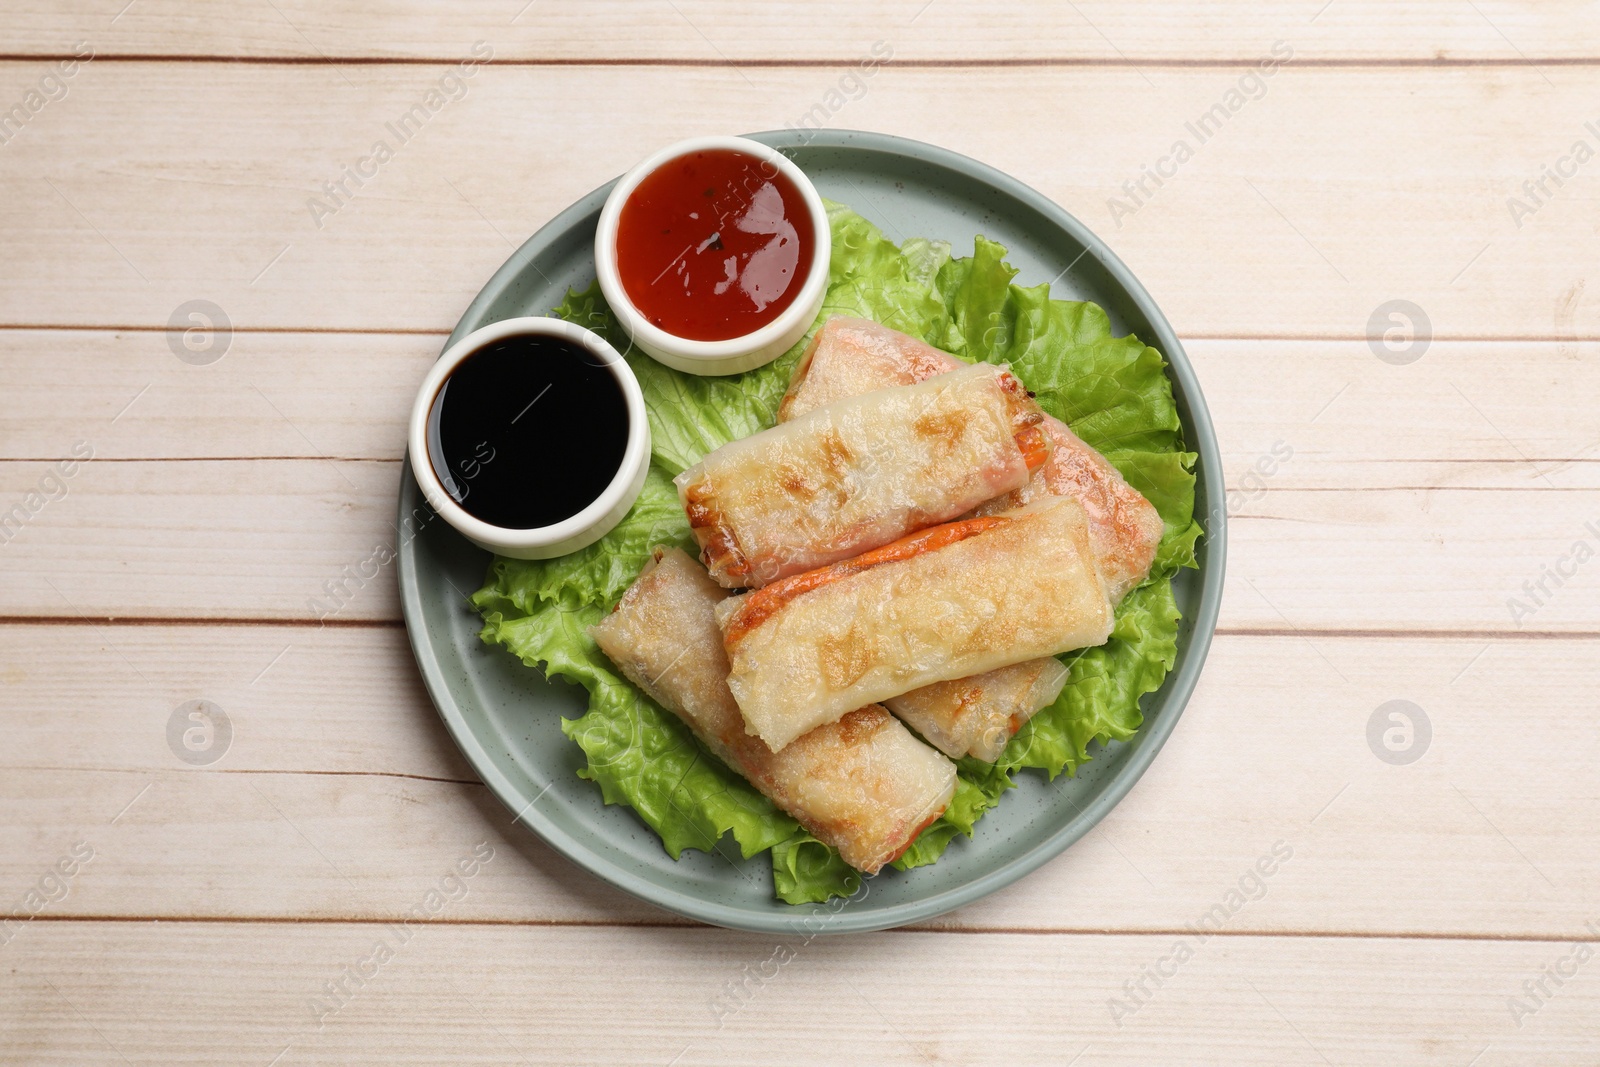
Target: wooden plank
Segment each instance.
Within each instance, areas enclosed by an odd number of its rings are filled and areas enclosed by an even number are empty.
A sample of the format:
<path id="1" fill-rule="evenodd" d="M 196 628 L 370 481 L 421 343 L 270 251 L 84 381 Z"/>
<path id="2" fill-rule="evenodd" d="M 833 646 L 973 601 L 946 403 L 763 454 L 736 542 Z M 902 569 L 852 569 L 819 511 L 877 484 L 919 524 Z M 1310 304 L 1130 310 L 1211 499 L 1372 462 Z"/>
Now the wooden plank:
<path id="1" fill-rule="evenodd" d="M 993 896 L 928 925 L 943 929 L 1182 931 L 1226 895 L 1276 845 L 1291 855 L 1226 925 L 1231 932 L 1576 937 L 1600 907 L 1600 802 L 1589 787 L 1600 730 L 1582 696 L 1600 684 L 1591 642 L 1224 637 L 1218 637 L 1200 685 L 1176 732 L 1144 779 L 1097 830 L 1036 873 Z M 484 841 L 498 853 L 452 919 L 517 923 L 676 921 L 610 889 L 553 854 L 476 783 L 419 687 L 403 632 L 390 629 L 14 626 L 0 629 L 0 678 L 12 741 L 0 754 L 0 882 L 23 887 L 80 839 L 98 855 L 51 916 L 394 919 L 461 853 Z M 168 746 L 167 723 L 176 706 L 198 698 L 215 702 L 232 722 L 232 746 L 209 768 L 186 766 Z M 1431 722 L 1431 739 L 1417 762 L 1392 766 L 1368 748 L 1368 719 L 1393 699 L 1411 700 Z M 592 787 L 573 778 L 553 791 L 559 803 L 592 803 Z M 1521 737 L 1540 745 L 1539 761 L 1507 758 Z M 531 728 L 563 745 L 554 723 L 536 714 Z"/>
<path id="2" fill-rule="evenodd" d="M 695 133 L 773 128 L 800 121 L 836 84 L 833 70 L 641 67 L 620 78 L 613 67 L 488 67 L 478 70 L 460 101 L 446 105 L 330 218 L 307 206 L 440 79 L 438 67 L 154 63 L 84 67 L 70 95 L 38 113 L 0 158 L 12 194 L 0 206 L 0 230 L 20 270 L 0 292 L 0 323 L 161 326 L 189 299 L 215 300 L 238 327 L 446 330 L 516 242 L 654 146 Z M 1589 136 L 1597 68 L 1296 68 L 1291 61 L 1202 144 L 1185 126 L 1239 85 L 1238 70 L 879 68 L 861 99 L 841 103 L 829 124 L 894 132 L 977 156 L 1043 191 L 1105 234 L 1185 335 L 1365 337 L 1373 312 L 1395 298 L 1418 303 L 1439 337 L 1600 337 L 1600 304 L 1584 294 L 1599 240 L 1585 213 L 1596 177 L 1583 169 L 1530 215 L 1513 219 L 1507 199 Z M 1195 153 L 1162 187 L 1124 193 L 1182 139 Z M 0 63 L 0 83 L 19 93 L 43 76 L 43 63 Z M 1429 165 L 1394 180 L 1395 144 Z M 893 203 L 880 200 L 865 209 L 894 230 Z M 493 166 L 476 166 L 485 145 L 495 145 Z"/>
<path id="3" fill-rule="evenodd" d="M 347 567 L 361 564 L 382 540 L 393 546 L 399 462 L 304 461 L 102 462 L 88 461 L 56 491 L 53 464 L 0 464 L 0 495 L 10 516 L 14 506 L 39 509 L 18 532 L 13 519 L 3 561 L 7 578 L 0 600 L 0 614 L 80 617 L 132 616 L 318 618 L 308 602 Z M 398 601 L 391 569 L 357 593 L 341 615 L 351 619 L 398 619 Z"/>
<path id="4" fill-rule="evenodd" d="M 666 6 L 594 1 L 578 7 L 504 4 L 481 0 L 451 5 L 449 14 L 395 2 L 364 4 L 285 0 L 266 9 L 237 1 L 195 7 L 172 0 L 145 0 L 123 11 L 79 0 L 67 4 L 14 4 L 8 14 L 8 53 L 58 55 L 74 40 L 88 38 L 104 54 L 329 58 L 362 57 L 450 59 L 477 38 L 493 42 L 498 58 L 539 61 L 612 60 L 840 62 L 854 59 L 876 40 L 888 41 L 901 61 L 1045 59 L 1096 62 L 1184 62 L 1252 59 L 1277 38 L 1288 38 L 1317 59 L 1505 60 L 1593 58 L 1599 28 L 1592 8 L 1575 0 L 1447 5 L 1423 3 L 1342 2 L 1329 6 L 1306 2 L 1129 3 L 1086 0 L 1078 4 L 1016 3 L 997 8 L 971 0 L 745 5 L 725 0 L 686 0 Z"/>
<path id="5" fill-rule="evenodd" d="M 1598 422 L 1587 408 L 1549 403 L 1553 392 L 1588 396 L 1600 391 L 1600 345 L 1593 341 L 1433 342 L 1414 365 L 1381 363 L 1364 341 L 1273 341 L 1201 338 L 1186 343 L 1220 436 L 1225 469 L 1239 510 L 1266 484 L 1288 488 L 1420 487 L 1509 488 L 1592 486 Z M 90 441 L 100 459 L 284 457 L 399 459 L 414 387 L 442 346 L 445 335 L 235 332 L 218 362 L 198 367 L 176 359 L 164 331 L 0 330 L 0 391 L 13 400 L 0 424 L 0 459 L 51 460 L 69 455 L 74 441 Z"/>
<path id="6" fill-rule="evenodd" d="M 8 543 L 0 545 L 0 615 L 64 618 L 123 616 L 317 620 L 321 614 L 309 601 L 383 546 L 393 546 L 399 462 L 294 460 L 90 461 L 79 466 L 54 500 L 53 466 L 40 462 L 0 463 L 0 516 L 38 505 L 27 524 L 7 526 Z M 1225 627 L 1275 630 L 1532 630 L 1591 633 L 1600 630 L 1600 569 L 1584 565 L 1600 539 L 1590 464 L 1579 464 L 1540 478 L 1536 488 L 1287 488 L 1268 482 L 1254 496 L 1239 492 L 1230 525 L 1230 562 L 1221 622 Z M 388 567 L 341 609 L 341 620 L 396 620 L 399 616 L 396 589 Z"/>
<path id="7" fill-rule="evenodd" d="M 258 627 L 23 627 L 6 627 L 0 647 L 0 698 L 26 736 L 0 790 L 7 816 L 0 868 L 16 875 L 4 884 L 26 886 L 81 839 L 97 853 L 65 904 L 92 913 L 162 916 L 253 914 L 279 918 L 344 916 L 381 917 L 403 911 L 465 853 L 487 841 L 497 858 L 474 885 L 473 912 L 549 921 L 662 921 L 663 913 L 590 877 L 519 826 L 465 763 L 425 694 L 403 631 Z M 167 723 L 180 704 L 209 700 L 227 715 L 232 737 L 215 764 L 195 766 L 176 758 Z M 589 787 L 573 778 L 574 794 Z"/>
<path id="8" fill-rule="evenodd" d="M 176 1062 L 394 1064 L 478 1063 L 643 1064 L 1023 1062 L 1256 1064 L 1379 1062 L 1437 1065 L 1592 1062 L 1592 1021 L 1600 1001 L 1586 963 L 1517 1027 L 1507 1001 L 1559 959 L 1574 967 L 1572 945 L 1518 942 L 1216 938 L 1198 947 L 1132 1014 L 1113 1022 L 1111 1000 L 1173 951 L 1171 937 L 1085 935 L 1054 938 L 887 933 L 848 939 L 750 936 L 715 930 L 519 929 L 449 926 L 420 929 L 404 942 L 386 926 L 51 923 L 17 940 L 0 992 L 10 1062 Z M 313 1005 L 327 984 L 344 979 L 337 1013 Z M 959 1009 L 951 1005 L 951 972 L 960 974 Z"/>
<path id="9" fill-rule="evenodd" d="M 11 400 L 0 427 L 0 458 L 49 460 L 67 457 L 76 441 L 90 442 L 97 458 L 132 459 L 285 457 L 398 460 L 403 453 L 410 406 L 424 373 L 443 347 L 446 334 L 233 333 L 219 344 L 220 357 L 210 365 L 189 365 L 174 355 L 173 344 L 182 349 L 181 331 L 0 330 L 0 391 Z"/>
<path id="10" fill-rule="evenodd" d="M 1366 341 L 1243 341 L 1200 339 L 1185 342 L 1216 428 L 1234 511 L 1242 510 L 1268 488 L 1394 490 L 1398 488 L 1481 490 L 1577 489 L 1593 485 L 1600 419 L 1578 406 L 1553 401 L 1568 384 L 1586 391 L 1600 346 L 1588 341 L 1432 342 L 1413 365 L 1398 366 L 1379 361 Z"/>
<path id="11" fill-rule="evenodd" d="M 978 5 L 969 0 L 739 9 L 721 0 L 660 5 L 453 5 L 449 20 L 405 5 L 93 5 L 25 3 L 7 13 L 4 55 L 63 55 L 81 38 L 100 56 L 0 151 L 0 232 L 11 267 L 0 293 L 0 517 L 34 491 L 65 496 L 1 539 L 0 697 L 11 743 L 0 750 L 0 874 L 15 911 L 80 840 L 96 854 L 37 918 L 0 933 L 0 1062 L 851 1062 L 1580 1063 L 1592 1060 L 1593 983 L 1547 978 L 1600 930 L 1596 874 L 1595 576 L 1573 549 L 1600 546 L 1591 395 L 1600 315 L 1587 295 L 1595 176 L 1588 167 L 1518 224 L 1505 200 L 1583 139 L 1600 145 L 1594 5 L 1554 2 Z M 915 931 L 837 941 L 751 937 L 686 925 L 587 876 L 519 827 L 465 766 L 418 684 L 387 572 L 363 589 L 335 628 L 308 627 L 308 598 L 387 539 L 410 391 L 464 305 L 516 241 L 651 145 L 689 133 L 782 126 L 822 103 L 831 121 L 942 141 L 1019 174 L 1108 235 L 1185 333 L 1220 427 L 1234 537 L 1223 633 L 1180 729 L 1140 786 L 1086 839 L 1018 885 Z M 315 227 L 305 202 L 482 37 L 498 60 L 338 215 Z M 1156 195 L 1118 225 L 1107 202 L 1279 38 L 1296 58 Z M 1397 297 L 1419 302 L 1441 338 L 1411 366 L 1380 363 L 1363 339 L 1375 308 Z M 173 708 L 199 697 L 224 705 L 238 731 L 224 760 L 189 767 L 168 746 Z M 219 301 L 238 328 L 219 363 L 181 363 L 162 327 L 193 298 Z M 1370 718 L 1391 699 L 1416 701 L 1433 725 L 1423 758 L 1396 766 L 1371 749 Z M 477 845 L 495 857 L 415 940 L 391 928 Z M 1293 853 L 1217 937 L 1191 931 L 1276 845 Z M 341 1010 L 318 1019 L 312 1000 L 383 938 L 399 949 Z M 895 52 L 857 100 L 828 105 L 851 63 L 881 40 Z M 0 63 L 0 112 L 39 84 L 50 63 Z M 97 457 L 60 484 L 44 477 L 78 440 Z M 265 57 L 268 63 L 121 62 L 117 56 Z M 1148 977 L 1182 942 L 1197 953 L 1170 979 Z M 947 1007 L 952 950 L 961 954 L 960 1016 Z M 114 613 L 145 625 L 76 622 Z"/>

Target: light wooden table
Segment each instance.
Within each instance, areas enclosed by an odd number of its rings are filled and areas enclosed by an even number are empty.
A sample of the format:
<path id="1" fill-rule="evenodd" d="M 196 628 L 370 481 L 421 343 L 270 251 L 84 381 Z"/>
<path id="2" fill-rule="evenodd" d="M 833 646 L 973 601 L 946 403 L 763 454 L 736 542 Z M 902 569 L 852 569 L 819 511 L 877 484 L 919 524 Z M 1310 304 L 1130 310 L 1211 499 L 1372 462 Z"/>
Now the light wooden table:
<path id="1" fill-rule="evenodd" d="M 440 6 L 300 0 L 8 0 L 0 17 L 0 109 L 24 106 L 0 151 L 0 510 L 39 508 L 0 537 L 0 907 L 0 1063 L 561 1063 L 1594 1064 L 1600 1057 L 1600 964 L 1579 940 L 1600 937 L 1599 499 L 1600 381 L 1597 204 L 1600 134 L 1600 8 L 1572 1 L 981 4 L 973 0 L 793 4 L 468 1 Z M 791 944 L 792 962 L 768 966 L 779 940 L 695 926 L 606 888 L 515 827 L 457 753 L 419 685 L 387 570 L 321 627 L 309 602 L 389 536 L 409 394 L 466 303 L 512 248 L 557 211 L 658 145 L 692 134 L 782 127 L 820 109 L 827 123 L 922 138 L 986 160 L 1050 195 L 1110 240 L 1173 320 L 1205 385 L 1234 495 L 1227 598 L 1206 673 L 1173 738 L 1139 786 L 1090 837 L 1011 889 L 917 929 Z M 168 742 L 173 710 L 199 699 L 224 709 L 232 738 L 215 763 L 188 765 Z M 389 161 L 335 202 L 325 190 L 441 83 L 449 95 Z M 1393 699 L 1420 708 L 1410 764 L 1381 759 L 1368 724 Z M 493 857 L 402 944 L 393 927 L 478 846 Z M 1411 301 L 1431 324 L 1392 363 L 1369 323 L 1390 300 Z M 231 327 L 208 337 L 168 326 L 194 300 L 223 308 Z M 1123 192 L 1181 139 L 1195 150 L 1162 185 Z M 1205 940 L 1188 929 L 1244 881 L 1248 898 Z M 481 40 L 493 59 L 460 84 L 440 81 Z M 1220 102 L 1228 116 L 1203 144 L 1185 127 Z M 866 80 L 847 75 L 877 44 L 893 55 Z M 1278 41 L 1291 55 L 1269 80 L 1250 75 Z M 1247 875 L 1275 846 L 1290 856 L 1258 883 Z"/>

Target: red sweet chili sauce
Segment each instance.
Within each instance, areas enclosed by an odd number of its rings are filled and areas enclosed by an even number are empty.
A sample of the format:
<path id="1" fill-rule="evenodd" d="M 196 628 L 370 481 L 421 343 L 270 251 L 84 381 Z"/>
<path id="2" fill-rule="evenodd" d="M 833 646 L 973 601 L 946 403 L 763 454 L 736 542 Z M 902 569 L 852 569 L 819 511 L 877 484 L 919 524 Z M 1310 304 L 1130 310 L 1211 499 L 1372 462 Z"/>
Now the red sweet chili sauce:
<path id="1" fill-rule="evenodd" d="M 647 176 L 626 199 L 619 215 L 616 252 L 622 285 L 635 306 L 653 325 L 677 337 L 703 341 L 723 340 L 746 335 L 776 319 L 798 296 L 810 270 L 817 238 L 806 203 L 798 187 L 773 164 L 733 149 L 709 149 L 674 158 Z"/>

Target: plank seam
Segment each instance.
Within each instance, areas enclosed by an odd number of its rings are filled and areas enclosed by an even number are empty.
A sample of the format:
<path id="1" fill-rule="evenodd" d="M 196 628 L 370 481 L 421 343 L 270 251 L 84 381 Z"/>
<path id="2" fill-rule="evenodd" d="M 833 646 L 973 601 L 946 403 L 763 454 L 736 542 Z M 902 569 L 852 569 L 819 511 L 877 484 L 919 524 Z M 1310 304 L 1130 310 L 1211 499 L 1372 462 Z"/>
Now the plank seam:
<path id="1" fill-rule="evenodd" d="M 131 616 L 29 615 L 0 615 L 0 626 L 77 627 L 248 627 L 356 629 L 404 629 L 402 619 L 315 619 L 307 617 L 271 617 Z M 1363 639 L 1461 640 L 1514 641 L 1526 640 L 1579 641 L 1600 640 L 1600 630 L 1522 630 L 1425 628 L 1411 629 L 1389 628 L 1341 628 L 1218 626 L 1214 632 L 1217 636 L 1238 637 L 1299 638 L 1312 637 Z"/>
<path id="2" fill-rule="evenodd" d="M 396 629 L 405 627 L 402 619 L 325 618 L 320 620 L 307 617 L 255 618 L 244 617 L 162 616 L 132 616 L 0 615 L 0 626 L 131 627 L 152 626 L 196 627 L 287 627 L 345 629 Z"/>
<path id="3" fill-rule="evenodd" d="M 1135 72 L 1143 68 L 1170 69 L 1242 69 L 1259 67 L 1260 56 L 1201 59 L 1177 57 L 1128 58 L 1120 57 L 1027 57 L 894 59 L 896 69 L 1106 68 Z M 859 55 L 837 57 L 799 58 L 588 57 L 510 58 L 493 60 L 494 67 L 616 67 L 730 69 L 829 69 L 859 65 Z M 177 63 L 279 66 L 437 66 L 459 63 L 459 56 L 284 55 L 272 56 L 164 53 L 95 53 L 94 62 L 136 64 Z M 1294 68 L 1353 69 L 1578 67 L 1600 65 L 1600 56 L 1527 57 L 1346 57 L 1295 57 Z M 0 62 L 53 62 L 78 58 L 69 53 L 19 53 L 0 53 Z"/>
<path id="4" fill-rule="evenodd" d="M 1595 488 L 1588 486 L 1406 484 L 1408 485 L 1270 486 L 1261 492 L 1276 494 L 1310 493 L 1467 492 L 1507 493 L 1518 492 L 1558 493 L 1593 493 Z M 96 464 L 235 463 L 301 463 L 312 461 L 390 465 L 403 463 L 403 457 L 385 456 L 346 456 L 280 454 L 274 455 L 126 456 L 97 456 Z M 1353 463 L 1471 465 L 1515 465 L 1546 464 L 1567 465 L 1600 463 L 1600 455 L 1523 458 L 1471 457 L 1429 457 L 1409 458 L 1375 457 Z M 0 464 L 29 464 L 54 462 L 66 457 L 58 454 L 0 456 Z M 1231 515 L 1235 519 L 1279 520 L 1286 517 L 1241 512 Z"/>
<path id="5" fill-rule="evenodd" d="M 475 779 L 460 779 L 401 772 L 307 769 L 238 768 L 212 768 L 204 772 L 210 774 L 250 775 L 361 777 L 394 778 L 484 788 L 484 783 Z M 157 772 L 148 767 L 123 767 L 28 765 L 11 765 L 8 770 L 15 773 L 73 773 L 150 775 Z"/>
<path id="6" fill-rule="evenodd" d="M 1519 933 L 1414 931 L 1262 930 L 1208 930 L 1209 936 L 1240 939 L 1393 940 L 1525 943 L 1567 943 L 1588 937 L 1582 929 L 1568 933 Z M 113 923 L 148 923 L 201 925 L 389 925 L 404 916 L 369 917 L 293 916 L 189 916 L 96 914 L 80 915 L 38 914 L 31 921 L 64 924 Z M 904 934 L 1096 937 L 1140 937 L 1163 938 L 1189 936 L 1194 932 L 1184 927 L 1129 928 L 996 926 L 992 927 L 963 927 L 912 925 L 878 932 L 888 934 Z M 497 927 L 633 929 L 680 929 L 719 933 L 742 933 L 688 920 L 527 919 L 428 919 L 413 921 L 431 927 Z"/>
<path id="7" fill-rule="evenodd" d="M 333 456 L 308 454 L 302 455 L 284 454 L 280 455 L 242 455 L 164 456 L 96 456 L 93 461 L 98 464 L 133 463 L 244 462 L 289 462 L 326 461 L 348 463 L 362 463 L 393 464 L 402 462 L 400 457 L 384 456 Z M 66 458 L 62 455 L 10 456 L 0 457 L 0 463 L 29 463 L 52 462 Z M 1547 462 L 1573 462 L 1566 459 Z"/>
<path id="8" fill-rule="evenodd" d="M 236 324 L 231 327 L 234 336 L 253 334 L 278 334 L 386 336 L 421 336 L 448 337 L 453 327 L 362 327 L 242 325 Z M 1200 333 L 1183 331 L 1179 334 L 1180 341 L 1234 342 L 1295 341 L 1342 343 L 1369 342 L 1365 334 L 1343 333 L 1234 333 L 1230 332 Z M 1563 344 L 1600 342 L 1600 334 L 1433 334 L 1432 344 L 1471 343 L 1498 344 Z M 165 324 L 81 324 L 42 322 L 0 323 L 0 333 L 12 331 L 109 332 L 167 333 L 172 328 Z"/>

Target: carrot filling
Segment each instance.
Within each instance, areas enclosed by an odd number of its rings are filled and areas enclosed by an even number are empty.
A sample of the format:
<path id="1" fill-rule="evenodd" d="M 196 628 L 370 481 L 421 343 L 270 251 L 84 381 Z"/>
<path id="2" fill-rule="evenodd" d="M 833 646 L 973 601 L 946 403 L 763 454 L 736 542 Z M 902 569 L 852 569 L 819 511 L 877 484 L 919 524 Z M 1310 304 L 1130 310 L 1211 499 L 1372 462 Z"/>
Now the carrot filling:
<path id="1" fill-rule="evenodd" d="M 1012 521 L 1006 516 L 983 516 L 944 524 L 920 531 L 846 561 L 788 577 L 747 594 L 745 601 L 730 621 L 724 635 L 729 650 L 749 632 L 764 622 L 792 600 L 815 589 L 883 564 L 902 561 L 961 541 Z"/>
<path id="2" fill-rule="evenodd" d="M 1013 408 L 1014 438 L 1025 459 L 1027 468 L 1031 473 L 1039 470 L 1049 458 L 1052 442 L 1043 424 L 1046 417 L 1033 400 L 1033 394 L 1028 391 L 1015 376 L 1008 371 L 1003 371 L 1000 376 L 1001 387 L 1009 394 Z"/>
<path id="3" fill-rule="evenodd" d="M 900 858 L 915 842 L 920 833 L 938 819 L 943 813 L 946 808 L 942 808 L 931 815 L 909 835 L 904 844 L 891 856 L 884 862 L 891 863 Z"/>
<path id="4" fill-rule="evenodd" d="M 1040 469 L 1049 458 L 1051 443 L 1045 430 L 1039 426 L 1031 426 L 1015 434 L 1016 443 L 1021 451 L 1028 470 L 1033 473 Z"/>
<path id="5" fill-rule="evenodd" d="M 730 529 L 725 525 L 716 525 L 709 530 L 702 539 L 701 561 L 709 568 L 732 579 L 740 579 L 749 577 L 751 569 Z"/>
<path id="6" fill-rule="evenodd" d="M 716 508 L 707 501 L 713 496 L 709 478 L 705 478 L 700 481 L 686 486 L 683 491 L 685 512 L 692 527 L 700 527 L 714 525 L 720 521 L 720 516 Z"/>

